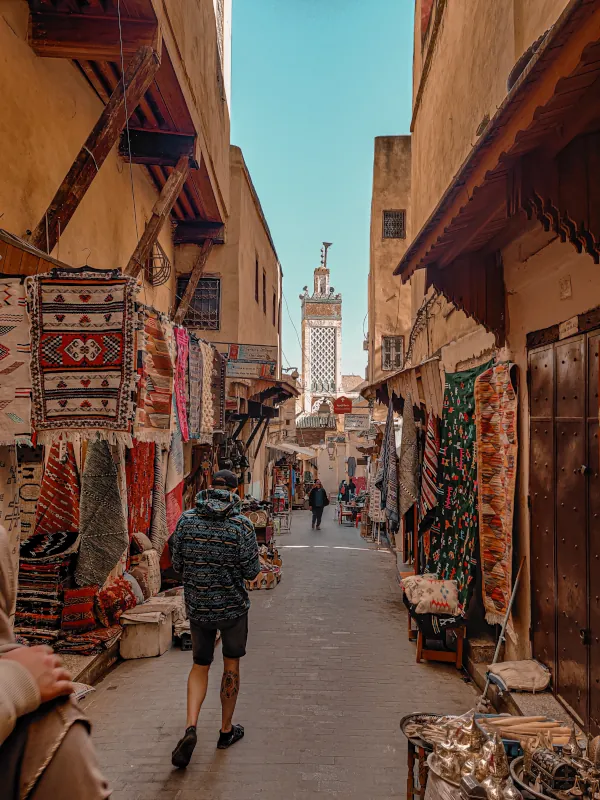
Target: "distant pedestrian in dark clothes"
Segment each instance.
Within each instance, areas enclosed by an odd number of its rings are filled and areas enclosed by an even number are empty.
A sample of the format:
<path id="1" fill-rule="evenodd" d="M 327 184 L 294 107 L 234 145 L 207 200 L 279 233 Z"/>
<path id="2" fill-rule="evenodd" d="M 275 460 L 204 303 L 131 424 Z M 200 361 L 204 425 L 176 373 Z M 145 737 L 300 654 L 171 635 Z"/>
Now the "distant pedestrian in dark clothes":
<path id="1" fill-rule="evenodd" d="M 309 495 L 309 505 L 312 511 L 312 529 L 317 528 L 315 529 L 320 530 L 320 527 L 324 508 L 329 505 L 329 499 L 325 490 L 322 486 L 320 479 L 316 479 L 314 486 Z"/>
<path id="2" fill-rule="evenodd" d="M 356 496 L 357 492 L 357 488 L 352 477 L 351 476 L 348 486 L 348 492 L 349 498 L 350 500 L 354 498 Z"/>

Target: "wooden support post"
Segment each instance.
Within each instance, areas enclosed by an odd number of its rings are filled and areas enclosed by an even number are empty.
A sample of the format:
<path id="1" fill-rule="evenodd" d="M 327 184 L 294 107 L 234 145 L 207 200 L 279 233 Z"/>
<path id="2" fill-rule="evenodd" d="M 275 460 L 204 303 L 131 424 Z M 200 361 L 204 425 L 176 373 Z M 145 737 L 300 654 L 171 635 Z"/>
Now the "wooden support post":
<path id="1" fill-rule="evenodd" d="M 125 92 L 123 88 L 123 81 L 119 81 L 101 115 L 80 151 L 46 211 L 29 239 L 32 245 L 50 254 L 58 241 L 59 232 L 63 233 L 96 175 L 112 148 L 116 143 L 127 119 L 135 110 L 149 85 L 152 81 L 160 65 L 160 59 L 157 52 L 151 47 L 144 46 L 140 48 L 130 62 L 125 73 Z"/>
<path id="2" fill-rule="evenodd" d="M 203 244 L 200 252 L 194 264 L 188 284 L 175 314 L 174 321 L 175 325 L 181 325 L 183 322 L 197 286 L 205 268 L 209 256 L 213 246 L 213 239 L 206 239 Z"/>
<path id="3" fill-rule="evenodd" d="M 155 243 L 165 220 L 169 215 L 179 195 L 188 176 L 190 168 L 188 155 L 184 155 L 180 158 L 164 186 L 153 208 L 151 216 L 147 223 L 141 238 L 124 271 L 126 275 L 137 277 L 148 258 Z"/>

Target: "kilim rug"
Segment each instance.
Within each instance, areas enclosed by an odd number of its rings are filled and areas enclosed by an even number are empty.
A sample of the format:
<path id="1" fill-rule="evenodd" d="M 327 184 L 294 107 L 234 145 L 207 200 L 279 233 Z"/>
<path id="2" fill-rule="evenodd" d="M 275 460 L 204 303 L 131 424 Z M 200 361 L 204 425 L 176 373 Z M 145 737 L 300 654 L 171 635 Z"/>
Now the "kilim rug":
<path id="1" fill-rule="evenodd" d="M 375 481 L 375 486 L 381 493 L 381 504 L 392 527 L 397 527 L 399 522 L 398 477 L 398 461 L 396 447 L 394 424 L 394 415 L 391 398 L 390 399 L 381 449 L 381 454 L 378 471 Z"/>
<path id="2" fill-rule="evenodd" d="M 150 539 L 153 546 L 160 556 L 163 552 L 166 543 L 169 537 L 167 525 L 165 490 L 165 474 L 168 455 L 167 451 L 163 450 L 161 446 L 157 446 L 155 451 L 154 472 L 154 480 L 151 523 L 150 530 Z"/>
<path id="3" fill-rule="evenodd" d="M 78 586 L 97 585 L 102 586 L 108 575 L 119 561 L 129 544 L 127 525 L 119 492 L 116 467 L 107 442 L 103 440 L 89 441 L 82 478 L 80 531 L 81 542 L 75 577 Z"/>
<path id="4" fill-rule="evenodd" d="M 401 518 L 416 503 L 418 491 L 418 473 L 419 461 L 417 433 L 414 417 L 414 412 L 411 395 L 407 393 L 403 410 L 403 421 L 399 463 L 398 468 L 399 496 L 399 513 Z"/>
<path id="5" fill-rule="evenodd" d="M 21 541 L 25 540 L 32 536 L 35 530 L 35 524 L 37 512 L 37 505 L 40 495 L 44 466 L 42 461 L 38 462 L 19 462 L 18 469 L 19 507 L 21 527 Z"/>
<path id="6" fill-rule="evenodd" d="M 176 420 L 176 428 L 173 434 L 168 458 L 167 467 L 165 492 L 166 496 L 166 513 L 168 537 L 171 536 L 183 511 L 184 463 L 183 445 L 177 418 Z M 164 547 L 160 566 L 164 569 L 171 565 L 168 547 Z"/>
<path id="7" fill-rule="evenodd" d="M 79 527 L 79 481 L 73 445 L 69 442 L 56 442 L 52 445 L 43 475 L 37 507 L 35 530 L 36 534 L 46 534 L 70 531 L 77 531 Z"/>
<path id="8" fill-rule="evenodd" d="M 200 346 L 202 357 L 202 367 L 203 375 L 202 379 L 201 428 L 199 442 L 208 444 L 212 442 L 212 437 L 214 425 L 215 412 L 213 402 L 212 384 L 213 380 L 213 348 L 205 342 L 200 342 Z"/>
<path id="9" fill-rule="evenodd" d="M 11 559 L 11 575 L 13 582 L 13 589 L 16 588 L 19 560 L 19 553 L 21 533 L 21 528 L 19 511 L 17 457 L 15 446 L 0 446 L 0 525 L 6 530 L 8 537 L 8 547 Z M 14 606 L 8 610 L 9 617 L 13 616 L 15 610 Z M 15 595 L 14 590 L 11 596 Z"/>
<path id="10" fill-rule="evenodd" d="M 186 328 L 176 327 L 174 332 L 177 346 L 177 356 L 175 378 L 175 391 L 176 403 L 182 440 L 186 442 L 190 439 L 189 434 L 187 414 L 188 396 L 189 338 Z"/>
<path id="11" fill-rule="evenodd" d="M 438 424 L 435 415 L 428 413 L 426 436 L 421 477 L 421 485 L 419 509 L 419 523 L 437 504 L 437 484 L 438 470 L 439 436 Z"/>
<path id="12" fill-rule="evenodd" d="M 188 420 L 189 438 L 195 440 L 200 439 L 201 423 L 202 379 L 202 355 L 198 338 L 194 335 L 190 333 L 189 348 L 189 389 Z"/>
<path id="13" fill-rule="evenodd" d="M 31 386 L 30 363 L 30 328 L 26 310 L 26 294 L 24 286 L 19 278 L 1 278 L 0 283 L 0 444 L 29 443 L 31 434 Z"/>
<path id="14" fill-rule="evenodd" d="M 212 348 L 213 356 L 213 369 L 211 386 L 211 390 L 213 406 L 213 431 L 223 431 L 225 423 L 225 383 L 227 359 L 214 348 Z"/>
<path id="15" fill-rule="evenodd" d="M 126 462 L 128 513 L 128 528 L 130 537 L 135 533 L 140 532 L 148 535 L 150 530 L 155 464 L 155 442 L 138 442 L 134 439 L 133 448 L 127 451 Z"/>
<path id="16" fill-rule="evenodd" d="M 465 371 L 446 375 L 443 412 L 440 437 L 440 478 L 438 488 L 439 501 L 432 528 L 428 572 L 435 573 L 438 578 L 457 580 L 460 611 L 465 611 L 477 565 L 478 537 L 477 480 L 475 410 L 474 386 L 477 377 L 489 368 L 490 363 Z"/>
<path id="17" fill-rule="evenodd" d="M 122 277 L 118 271 L 99 271 L 83 268 L 76 270 L 53 270 L 49 273 L 28 278 L 31 324 L 32 415 L 39 443 L 48 444 L 60 430 L 64 437 L 78 442 L 83 431 L 88 435 L 93 432 L 110 441 L 130 442 L 135 384 L 135 322 L 134 297 L 136 282 L 134 278 Z"/>
<path id="18" fill-rule="evenodd" d="M 502 623 L 507 611 L 512 587 L 512 537 L 517 460 L 517 397 L 511 379 L 512 363 L 501 363 L 482 373 L 475 382 L 475 407 L 477 432 L 479 520 L 480 550 L 481 554 L 483 599 L 487 622 L 492 625 Z"/>
<path id="19" fill-rule="evenodd" d="M 139 307 L 140 327 L 138 331 L 137 350 L 139 385 L 138 383 L 136 419 L 136 438 L 140 441 L 153 441 L 169 446 L 171 435 L 171 420 L 174 383 L 174 372 L 169 343 L 172 327 L 165 317 L 145 307 Z"/>

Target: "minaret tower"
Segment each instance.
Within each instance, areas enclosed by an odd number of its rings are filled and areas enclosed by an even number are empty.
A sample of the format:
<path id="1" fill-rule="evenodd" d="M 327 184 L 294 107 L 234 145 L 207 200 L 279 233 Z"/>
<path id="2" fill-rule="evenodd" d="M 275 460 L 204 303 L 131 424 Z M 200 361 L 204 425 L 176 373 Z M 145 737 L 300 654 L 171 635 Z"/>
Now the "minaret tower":
<path id="1" fill-rule="evenodd" d="M 330 272 L 327 266 L 328 251 L 332 244 L 324 241 L 321 253 L 321 262 L 319 267 L 314 270 L 314 288 L 311 296 L 308 291 L 308 287 L 304 287 L 304 294 L 300 295 L 302 310 L 303 382 L 304 392 L 303 411 L 308 414 L 317 412 L 322 402 L 330 402 L 341 393 L 341 346 L 342 300 L 341 294 L 336 294 L 330 284 Z"/>

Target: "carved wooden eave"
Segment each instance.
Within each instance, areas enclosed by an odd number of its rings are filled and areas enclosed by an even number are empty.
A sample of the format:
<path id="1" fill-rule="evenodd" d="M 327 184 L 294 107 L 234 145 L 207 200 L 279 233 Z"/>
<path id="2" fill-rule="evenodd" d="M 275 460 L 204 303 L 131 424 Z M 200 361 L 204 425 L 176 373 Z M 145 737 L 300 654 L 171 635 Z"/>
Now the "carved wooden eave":
<path id="1" fill-rule="evenodd" d="M 450 300 L 502 340 L 504 331 L 502 267 L 497 253 L 527 227 L 527 217 L 537 220 L 548 230 L 553 229 L 565 241 L 571 242 L 579 252 L 588 252 L 597 263 L 600 253 L 600 193 L 594 182 L 600 163 L 596 132 L 600 130 L 600 4 L 586 0 L 571 0 L 501 105 L 394 272 L 406 283 L 416 269 L 427 269 L 429 285 L 434 285 Z"/>

